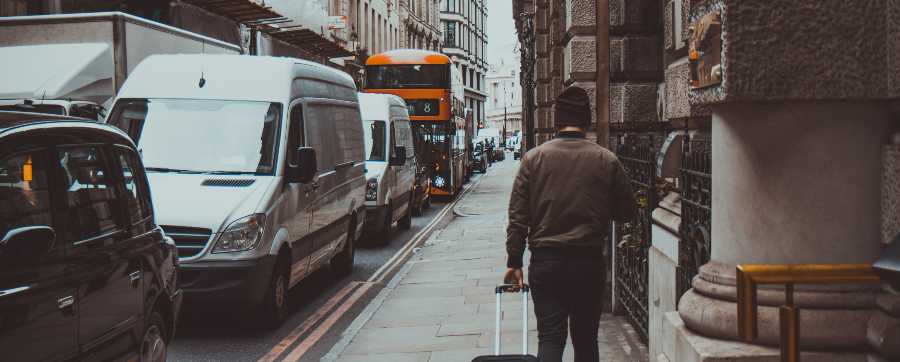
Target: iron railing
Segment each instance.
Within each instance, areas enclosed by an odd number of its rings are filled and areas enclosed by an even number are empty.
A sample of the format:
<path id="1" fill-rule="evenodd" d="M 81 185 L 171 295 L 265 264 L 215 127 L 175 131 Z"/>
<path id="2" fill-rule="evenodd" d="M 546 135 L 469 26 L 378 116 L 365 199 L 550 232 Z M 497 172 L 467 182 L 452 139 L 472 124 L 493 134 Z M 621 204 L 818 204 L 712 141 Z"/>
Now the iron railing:
<path id="1" fill-rule="evenodd" d="M 785 286 L 785 303 L 779 307 L 780 340 L 781 362 L 800 362 L 799 333 L 799 311 L 794 302 L 794 284 L 846 284 L 877 283 L 881 280 L 875 273 L 871 265 L 863 264 L 817 264 L 783 265 L 753 265 L 745 264 L 737 266 L 736 274 L 737 280 L 738 335 L 746 342 L 752 342 L 758 337 L 758 315 L 757 286 L 761 284 L 781 284 Z"/>
<path id="2" fill-rule="evenodd" d="M 619 158 L 631 181 L 639 206 L 632 220 L 624 224 L 615 235 L 622 235 L 615 248 L 616 287 L 618 300 L 631 323 L 645 342 L 648 337 L 649 314 L 648 305 L 649 278 L 648 251 L 651 244 L 651 214 L 658 201 L 655 187 L 656 179 L 655 174 L 657 149 L 653 136 L 648 134 L 638 135 L 625 135 L 622 141 L 613 143 Z"/>
<path id="3" fill-rule="evenodd" d="M 692 138 L 686 133 L 684 137 L 682 164 L 680 172 L 681 203 L 681 217 L 678 267 L 676 277 L 677 301 L 691 286 L 691 281 L 697 274 L 701 266 L 709 261 L 711 249 L 711 200 L 712 196 L 711 169 L 711 147 L 709 138 L 699 137 Z"/>

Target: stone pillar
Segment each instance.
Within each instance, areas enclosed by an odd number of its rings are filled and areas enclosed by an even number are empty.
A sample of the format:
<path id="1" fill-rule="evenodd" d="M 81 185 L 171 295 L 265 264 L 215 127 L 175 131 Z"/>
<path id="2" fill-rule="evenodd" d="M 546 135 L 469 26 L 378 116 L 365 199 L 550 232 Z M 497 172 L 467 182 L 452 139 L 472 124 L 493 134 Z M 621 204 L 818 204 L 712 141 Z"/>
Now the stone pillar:
<path id="1" fill-rule="evenodd" d="M 660 121 L 657 111 L 657 103 L 658 83 L 663 80 L 659 27 L 660 2 L 656 0 L 609 0 L 610 47 L 609 55 L 610 89 L 609 88 L 610 123 L 625 122 L 651 122 Z"/>
<path id="2" fill-rule="evenodd" d="M 710 107 L 712 115 L 712 235 L 711 262 L 703 266 L 690 291 L 683 296 L 676 312 L 666 314 L 663 357 L 673 361 L 778 361 L 777 306 L 784 302 L 781 287 L 762 287 L 759 294 L 759 337 L 754 345 L 737 342 L 735 265 L 747 263 L 872 263 L 881 251 L 881 153 L 898 118 L 889 104 L 898 97 L 898 26 L 900 3 L 887 1 L 868 3 L 866 7 L 839 0 L 714 0 L 693 2 L 691 20 L 696 21 L 715 11 L 721 16 L 722 31 L 711 35 L 722 40 L 721 81 L 690 90 L 691 105 Z M 835 361 L 896 360 L 900 354 L 886 346 L 900 346 L 899 321 L 882 300 L 889 299 L 878 287 L 860 285 L 842 286 L 798 286 L 795 300 L 800 309 L 800 345 L 806 361 Z M 700 54 L 710 49 L 698 48 Z"/>

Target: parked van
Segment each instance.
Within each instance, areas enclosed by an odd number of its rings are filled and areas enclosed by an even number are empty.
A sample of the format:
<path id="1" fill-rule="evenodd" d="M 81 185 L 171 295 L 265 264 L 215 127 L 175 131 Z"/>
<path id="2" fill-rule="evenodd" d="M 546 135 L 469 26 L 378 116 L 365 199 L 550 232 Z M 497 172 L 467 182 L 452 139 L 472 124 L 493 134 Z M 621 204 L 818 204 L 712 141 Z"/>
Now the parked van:
<path id="1" fill-rule="evenodd" d="M 364 176 L 363 135 L 355 85 L 349 75 L 322 65 L 297 59 L 230 55 L 159 55 L 149 57 L 133 71 L 117 98 L 107 121 L 127 132 L 135 141 L 147 168 L 159 222 L 178 247 L 185 300 L 189 303 L 234 304 L 255 308 L 270 327 L 279 325 L 285 317 L 289 289 L 315 270 L 328 266 L 340 274 L 349 274 L 353 268 L 354 246 L 364 218 L 365 180 Z"/>
<path id="2" fill-rule="evenodd" d="M 367 161 L 366 166 L 366 221 L 365 225 L 366 235 L 375 237 L 384 242 L 388 241 L 392 226 L 396 221 L 401 229 L 411 228 L 412 204 L 412 196 L 415 191 L 415 182 L 417 166 L 409 117 L 405 101 L 396 95 L 368 93 L 359 93 Z"/>

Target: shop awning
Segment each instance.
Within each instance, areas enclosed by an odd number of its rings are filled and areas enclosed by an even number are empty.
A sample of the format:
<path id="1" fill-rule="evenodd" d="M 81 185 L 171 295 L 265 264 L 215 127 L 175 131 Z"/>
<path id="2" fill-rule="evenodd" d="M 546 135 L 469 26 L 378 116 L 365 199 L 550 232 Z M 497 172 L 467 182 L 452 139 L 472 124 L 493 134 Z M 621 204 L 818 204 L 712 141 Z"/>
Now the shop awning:
<path id="1" fill-rule="evenodd" d="M 310 52 L 331 58 L 346 57 L 355 55 L 332 41 L 310 29 L 300 27 L 282 28 L 271 26 L 265 26 L 258 29 L 274 38 L 288 43 Z"/>
<path id="2" fill-rule="evenodd" d="M 221 15 L 254 28 L 276 39 L 283 41 L 306 51 L 331 58 L 353 56 L 354 54 L 338 45 L 333 41 L 322 35 L 310 29 L 299 26 L 283 26 L 284 24 L 294 22 L 268 7 L 254 0 L 183 0 L 186 2 L 204 9 L 213 13 Z"/>
<path id="3" fill-rule="evenodd" d="M 252 25 L 255 23 L 275 22 L 287 19 L 270 8 L 252 0 L 184 0 L 185 2 L 199 7 L 211 12 L 245 24 Z"/>

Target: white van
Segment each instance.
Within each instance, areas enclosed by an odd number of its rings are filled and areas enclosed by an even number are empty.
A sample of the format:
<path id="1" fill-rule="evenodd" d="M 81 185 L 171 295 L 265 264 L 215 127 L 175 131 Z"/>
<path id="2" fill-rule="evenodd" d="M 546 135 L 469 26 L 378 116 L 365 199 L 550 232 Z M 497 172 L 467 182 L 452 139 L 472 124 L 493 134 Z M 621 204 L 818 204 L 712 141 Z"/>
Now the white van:
<path id="1" fill-rule="evenodd" d="M 365 225 L 366 235 L 385 243 L 389 242 L 389 237 L 393 223 L 397 222 L 400 228 L 407 229 L 411 228 L 412 204 L 412 196 L 415 189 L 416 163 L 411 126 L 406 104 L 402 98 L 394 95 L 383 94 L 359 93 L 359 99 L 362 117 L 362 125 L 364 133 L 366 162 L 366 221 Z"/>
<path id="2" fill-rule="evenodd" d="M 277 326 L 285 317 L 289 289 L 315 270 L 329 265 L 338 273 L 349 274 L 353 268 L 354 248 L 364 217 L 365 180 L 362 131 L 355 85 L 348 75 L 325 66 L 297 59 L 230 55 L 156 55 L 140 63 L 120 90 L 107 121 L 128 133 L 136 143 L 148 173 L 157 220 L 168 236 L 174 238 L 180 258 L 180 282 L 187 302 L 243 305 L 257 310 L 268 325 Z"/>

